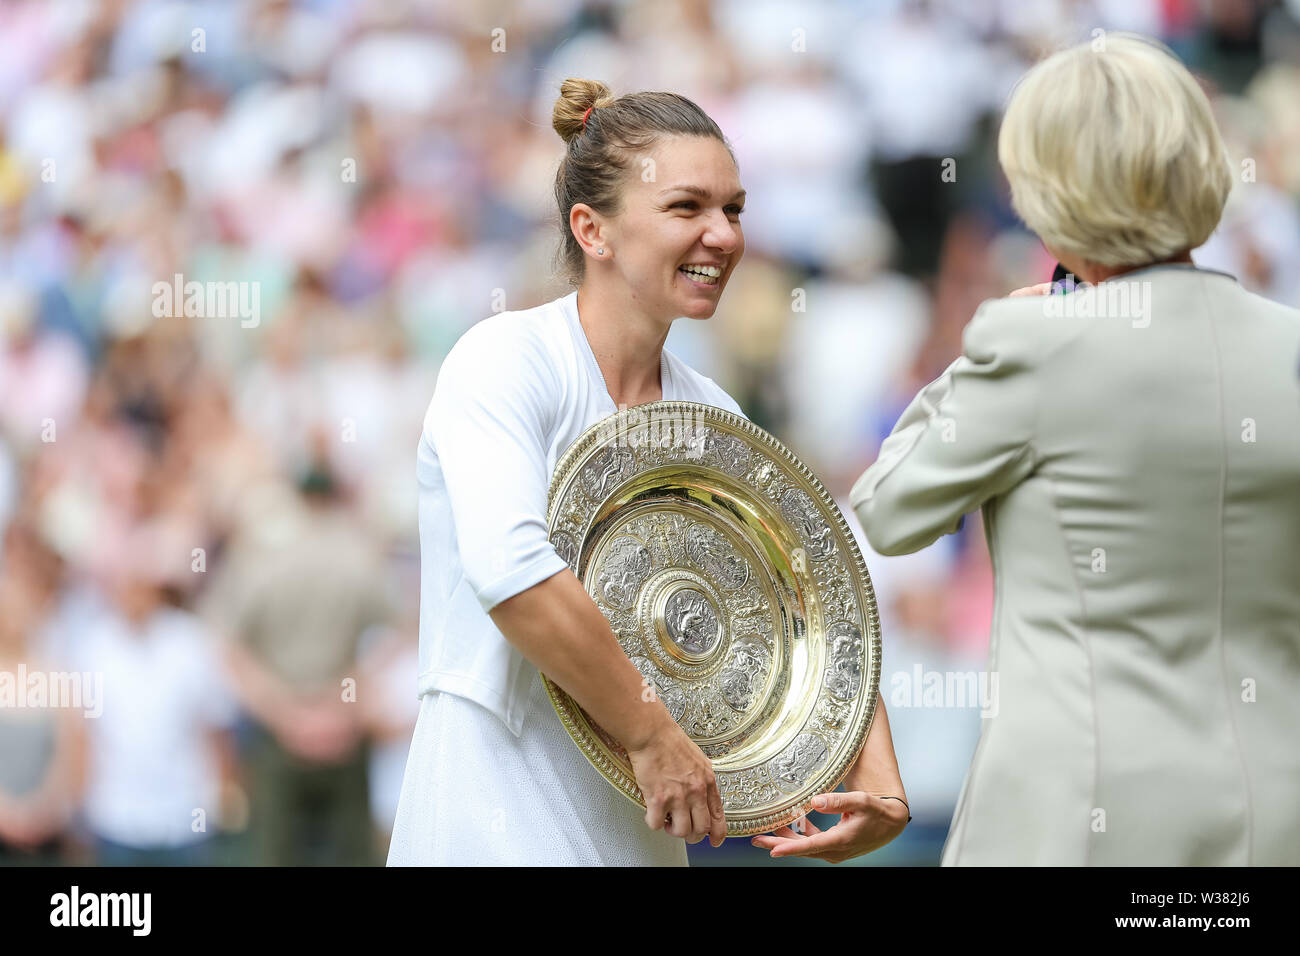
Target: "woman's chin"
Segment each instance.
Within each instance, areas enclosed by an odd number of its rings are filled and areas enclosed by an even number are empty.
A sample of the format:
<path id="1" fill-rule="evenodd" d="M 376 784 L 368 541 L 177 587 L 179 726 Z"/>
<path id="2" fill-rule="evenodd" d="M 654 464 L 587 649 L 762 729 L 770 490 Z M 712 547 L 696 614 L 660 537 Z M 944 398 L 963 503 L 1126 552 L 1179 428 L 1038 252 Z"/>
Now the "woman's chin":
<path id="1" fill-rule="evenodd" d="M 675 297 L 680 304 L 679 314 L 684 317 L 703 319 L 710 318 L 717 309 L 722 291 L 720 281 L 711 286 L 694 282 L 679 271 L 675 277 Z"/>
<path id="2" fill-rule="evenodd" d="M 707 319 L 713 316 L 719 304 L 718 298 L 712 296 L 706 299 L 691 297 L 686 300 L 680 313 L 682 317 L 697 319 Z"/>

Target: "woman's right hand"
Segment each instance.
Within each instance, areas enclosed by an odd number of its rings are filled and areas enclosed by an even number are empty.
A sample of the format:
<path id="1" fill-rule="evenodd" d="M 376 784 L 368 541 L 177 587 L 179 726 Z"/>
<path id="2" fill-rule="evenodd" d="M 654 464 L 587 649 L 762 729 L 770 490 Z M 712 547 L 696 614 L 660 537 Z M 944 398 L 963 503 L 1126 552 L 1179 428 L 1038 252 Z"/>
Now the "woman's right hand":
<path id="1" fill-rule="evenodd" d="M 693 845 L 708 835 L 712 846 L 720 846 L 726 837 L 727 824 L 711 761 L 664 710 L 664 720 L 643 746 L 628 749 L 633 771 L 647 806 L 646 823 L 653 830 L 663 829 Z"/>
<path id="2" fill-rule="evenodd" d="M 696 844 L 708 834 L 716 847 L 726 838 L 726 821 L 711 762 L 680 727 L 623 650 L 607 619 L 572 571 L 566 569 L 498 604 L 489 613 L 500 632 L 539 670 L 570 695 L 603 728 L 626 747 L 647 806 L 646 825 Z"/>

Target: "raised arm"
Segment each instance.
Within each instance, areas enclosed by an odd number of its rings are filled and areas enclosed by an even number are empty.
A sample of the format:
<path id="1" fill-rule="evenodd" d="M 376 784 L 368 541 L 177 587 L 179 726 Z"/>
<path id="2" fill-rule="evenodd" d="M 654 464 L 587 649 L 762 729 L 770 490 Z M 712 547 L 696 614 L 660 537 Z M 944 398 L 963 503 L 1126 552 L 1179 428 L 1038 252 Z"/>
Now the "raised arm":
<path id="1" fill-rule="evenodd" d="M 963 334 L 963 352 L 942 375 L 917 393 L 881 447 L 878 457 L 853 486 L 849 500 L 873 548 L 881 554 L 895 555 L 915 552 L 957 528 L 962 516 L 1025 479 L 1038 464 L 1032 439 L 1038 398 L 1033 357 L 1043 337 L 1041 325 L 1027 320 L 1022 307 L 1016 315 L 987 303 L 978 310 Z"/>

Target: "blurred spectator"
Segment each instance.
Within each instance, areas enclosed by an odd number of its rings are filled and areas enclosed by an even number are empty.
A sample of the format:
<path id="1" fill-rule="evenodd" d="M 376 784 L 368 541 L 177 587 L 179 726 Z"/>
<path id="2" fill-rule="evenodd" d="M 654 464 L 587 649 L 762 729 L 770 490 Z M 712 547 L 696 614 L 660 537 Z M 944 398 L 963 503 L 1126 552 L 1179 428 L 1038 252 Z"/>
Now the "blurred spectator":
<path id="1" fill-rule="evenodd" d="M 998 88 L 993 53 L 934 3 L 899 3 L 886 17 L 866 19 L 844 50 L 844 68 L 855 83 L 873 121 L 874 156 L 871 173 L 874 188 L 897 235 L 896 258 L 898 270 L 912 277 L 930 277 L 936 270 L 943 237 L 969 175 L 964 158 L 984 113 L 997 107 Z"/>
<path id="2" fill-rule="evenodd" d="M 25 700 L 25 675 L 47 675 L 59 669 L 54 657 L 37 639 L 42 619 L 49 612 L 57 572 L 56 559 L 41 545 L 30 527 L 15 523 L 4 536 L 3 553 L 0 557 L 0 680 L 9 684 L 6 694 L 0 694 L 0 864 L 46 864 L 59 862 L 63 843 L 77 806 L 82 715 L 77 711 L 60 707 L 47 696 L 38 703 Z"/>
<path id="3" fill-rule="evenodd" d="M 366 629 L 389 622 L 392 612 L 381 560 L 365 533 L 341 507 L 334 478 L 319 465 L 306 473 L 298 484 L 304 509 L 292 519 L 281 540 L 260 549 L 236 566 L 215 593 L 229 635 L 228 658 L 239 697 L 255 723 L 247 752 L 255 862 L 277 865 L 337 863 L 356 865 L 376 862 L 371 836 L 367 784 L 368 743 L 360 696 L 359 646 Z"/>
<path id="4" fill-rule="evenodd" d="M 70 425 L 79 410 L 86 388 L 86 370 L 78 345 L 62 334 L 42 332 L 37 324 L 36 299 L 31 290 L 11 282 L 0 288 L 0 429 L 8 433 L 16 443 L 25 446 L 40 440 L 43 432 L 48 435 L 51 426 Z"/>
<path id="5" fill-rule="evenodd" d="M 117 559 L 104 601 L 70 638 L 69 662 L 74 670 L 102 682 L 102 709 L 98 716 L 87 714 L 86 822 L 94 841 L 97 862 L 103 865 L 192 865 L 211 862 L 211 840 L 222 819 L 222 785 L 234 777 L 235 765 L 230 731 L 236 714 L 210 634 L 193 614 L 167 604 L 165 590 L 184 573 L 147 526 L 134 533 Z"/>

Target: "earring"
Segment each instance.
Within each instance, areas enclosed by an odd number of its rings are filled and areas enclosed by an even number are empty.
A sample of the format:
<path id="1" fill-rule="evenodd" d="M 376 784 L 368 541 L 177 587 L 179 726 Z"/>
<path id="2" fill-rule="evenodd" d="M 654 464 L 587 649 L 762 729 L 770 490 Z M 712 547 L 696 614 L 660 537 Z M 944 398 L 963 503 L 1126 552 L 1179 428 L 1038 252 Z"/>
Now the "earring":
<path id="1" fill-rule="evenodd" d="M 598 255 L 602 255 L 604 254 L 604 250 L 605 249 L 602 248 L 598 249 Z"/>

